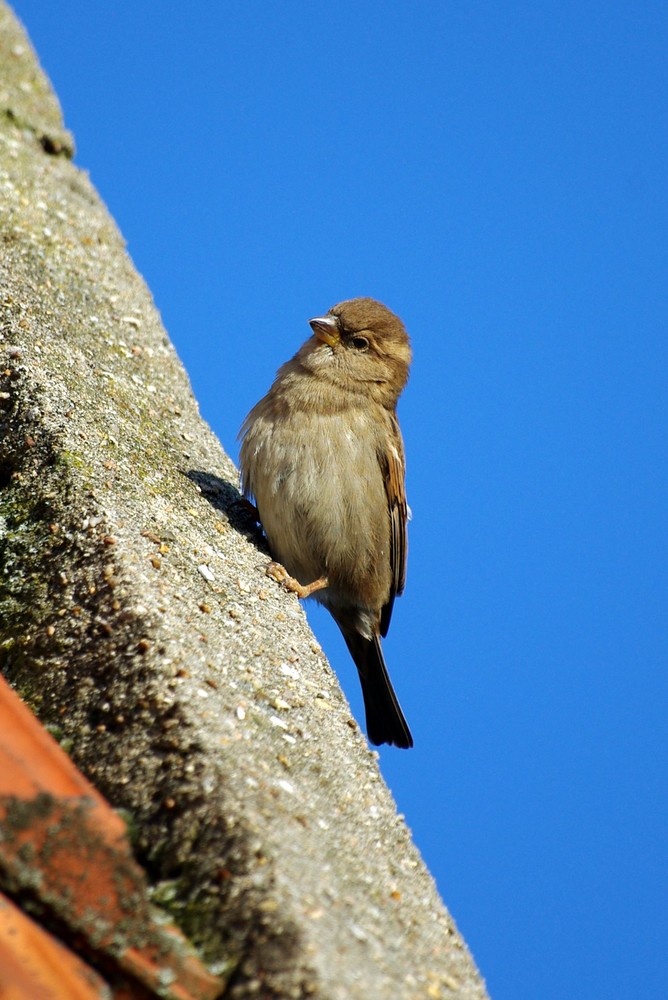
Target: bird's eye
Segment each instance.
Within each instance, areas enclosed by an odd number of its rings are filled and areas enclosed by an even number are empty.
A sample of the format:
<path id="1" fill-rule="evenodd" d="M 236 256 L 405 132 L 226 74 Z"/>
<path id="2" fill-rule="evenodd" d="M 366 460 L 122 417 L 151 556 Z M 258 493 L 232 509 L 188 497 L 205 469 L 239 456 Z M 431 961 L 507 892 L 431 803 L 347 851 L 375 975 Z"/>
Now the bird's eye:
<path id="1" fill-rule="evenodd" d="M 369 345 L 369 341 L 364 337 L 360 335 L 355 335 L 351 340 L 352 345 L 359 351 L 364 351 L 368 349 Z"/>

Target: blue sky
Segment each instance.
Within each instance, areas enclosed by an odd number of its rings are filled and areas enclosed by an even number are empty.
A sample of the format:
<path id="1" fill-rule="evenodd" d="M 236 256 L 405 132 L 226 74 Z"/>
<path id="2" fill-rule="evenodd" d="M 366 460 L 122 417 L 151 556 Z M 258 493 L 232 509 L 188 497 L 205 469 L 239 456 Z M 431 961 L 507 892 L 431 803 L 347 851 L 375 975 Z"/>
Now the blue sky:
<path id="1" fill-rule="evenodd" d="M 401 315 L 412 335 L 416 362 L 399 410 L 407 448 L 411 531 L 407 592 L 395 608 L 385 653 L 417 746 L 410 753 L 383 748 L 380 766 L 496 1000 L 627 1000 L 668 995 L 667 806 L 666 454 L 668 347 L 668 9 L 657 2 L 328 2 L 167 3 L 18 0 L 14 3 L 54 83 L 84 166 L 117 220 L 191 378 L 204 415 L 236 460 L 238 427 L 279 366 L 309 334 L 307 318 L 354 294 L 377 296 Z M 355 672 L 336 629 L 318 609 L 309 615 L 360 720 L 362 709 Z"/>

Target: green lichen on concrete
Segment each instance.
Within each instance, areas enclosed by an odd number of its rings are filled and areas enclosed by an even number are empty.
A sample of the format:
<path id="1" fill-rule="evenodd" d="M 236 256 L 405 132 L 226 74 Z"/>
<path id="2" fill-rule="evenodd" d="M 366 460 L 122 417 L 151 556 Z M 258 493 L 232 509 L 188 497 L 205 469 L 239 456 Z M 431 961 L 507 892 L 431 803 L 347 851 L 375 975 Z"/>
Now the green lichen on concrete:
<path id="1" fill-rule="evenodd" d="M 5 529 L 0 540 L 0 628 L 1 670 L 23 655 L 27 638 L 52 615 L 49 583 L 39 571 L 40 561 L 51 559 L 59 543 L 48 528 L 50 514 L 41 501 L 35 501 L 34 497 L 20 497 L 6 488 L 0 491 L 0 513 L 4 519 Z M 35 561 L 26 566 L 26 551 Z"/>
<path id="2" fill-rule="evenodd" d="M 220 944 L 219 940 L 211 941 L 211 921 L 214 915 L 212 906 L 208 906 L 199 899 L 189 898 L 192 888 L 188 883 L 188 879 L 184 877 L 180 879 L 164 880 L 152 886 L 150 892 L 152 902 L 171 917 L 178 926 L 182 928 L 191 941 L 200 943 L 204 957 L 209 959 L 211 971 L 225 980 L 229 979 L 241 961 L 241 955 L 226 955 Z M 208 949 L 205 942 L 209 942 Z"/>
<path id="3" fill-rule="evenodd" d="M 3 3 L 0 7 L 0 63 L 2 74 L 3 117 L 25 130 L 32 132 L 40 141 L 46 152 L 61 153 L 68 157 L 73 155 L 74 143 L 71 135 L 63 126 L 62 115 L 58 102 L 47 78 L 38 63 L 29 41 L 9 9 Z"/>
<path id="4" fill-rule="evenodd" d="M 53 442 L 38 421 L 42 402 L 30 389 L 14 358 L 0 376 L 0 557 L 0 671 L 23 675 L 23 694 L 33 703 L 40 697 L 40 684 L 34 658 L 45 629 L 55 614 L 53 595 L 58 586 L 59 553 L 68 545 L 59 525 L 59 512 L 67 507 L 70 492 L 66 477 L 56 463 Z M 32 667 L 26 669 L 28 659 Z"/>

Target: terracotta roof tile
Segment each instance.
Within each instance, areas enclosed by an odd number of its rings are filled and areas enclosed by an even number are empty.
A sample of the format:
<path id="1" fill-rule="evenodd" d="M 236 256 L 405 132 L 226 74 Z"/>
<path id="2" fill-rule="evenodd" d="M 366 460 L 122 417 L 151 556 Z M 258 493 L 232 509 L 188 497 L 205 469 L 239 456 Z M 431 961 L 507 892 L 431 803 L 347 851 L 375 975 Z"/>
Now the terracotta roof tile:
<path id="1" fill-rule="evenodd" d="M 149 901 L 146 876 L 133 857 L 123 821 L 80 772 L 0 676 L 0 879 L 12 893 L 27 897 L 72 940 L 81 941 L 84 953 L 103 969 L 116 969 L 147 987 L 150 994 L 175 1000 L 212 1000 L 220 994 L 223 984 L 207 971 L 176 927 L 167 923 Z M 5 933 L 0 946 L 11 950 L 13 937 Z"/>

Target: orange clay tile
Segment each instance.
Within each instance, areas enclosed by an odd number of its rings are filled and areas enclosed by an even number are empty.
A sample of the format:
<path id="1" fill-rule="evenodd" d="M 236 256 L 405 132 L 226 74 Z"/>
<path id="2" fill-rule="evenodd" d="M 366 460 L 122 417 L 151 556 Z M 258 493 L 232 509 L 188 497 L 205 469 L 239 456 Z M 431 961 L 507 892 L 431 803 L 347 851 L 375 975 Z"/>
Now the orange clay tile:
<path id="1" fill-rule="evenodd" d="M 109 1000 L 110 990 L 98 975 L 69 950 L 25 915 L 0 892 L 0 997 L 4 1000 L 99 1000 Z"/>
<path id="2" fill-rule="evenodd" d="M 149 902 L 145 874 L 134 860 L 122 821 L 0 676 L 0 878 L 11 893 L 30 897 L 38 908 L 83 945 L 84 952 L 103 967 L 123 971 L 153 994 L 173 1000 L 211 1000 L 220 995 L 224 984 L 206 970 L 175 926 L 169 925 Z"/>

